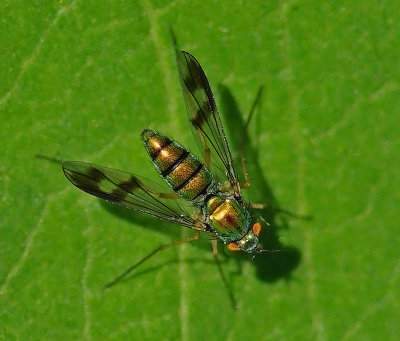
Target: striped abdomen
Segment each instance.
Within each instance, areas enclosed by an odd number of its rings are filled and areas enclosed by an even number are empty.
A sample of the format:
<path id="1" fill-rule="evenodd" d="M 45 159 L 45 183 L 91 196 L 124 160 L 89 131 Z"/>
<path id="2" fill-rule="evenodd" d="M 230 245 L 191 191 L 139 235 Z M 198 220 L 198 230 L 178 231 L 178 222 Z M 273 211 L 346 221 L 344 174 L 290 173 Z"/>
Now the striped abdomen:
<path id="1" fill-rule="evenodd" d="M 146 128 L 142 133 L 142 137 L 146 148 L 156 168 L 171 188 L 180 196 L 185 199 L 194 201 L 202 195 L 206 194 L 208 188 L 212 182 L 212 176 L 208 169 L 192 154 L 179 144 L 163 135 Z"/>

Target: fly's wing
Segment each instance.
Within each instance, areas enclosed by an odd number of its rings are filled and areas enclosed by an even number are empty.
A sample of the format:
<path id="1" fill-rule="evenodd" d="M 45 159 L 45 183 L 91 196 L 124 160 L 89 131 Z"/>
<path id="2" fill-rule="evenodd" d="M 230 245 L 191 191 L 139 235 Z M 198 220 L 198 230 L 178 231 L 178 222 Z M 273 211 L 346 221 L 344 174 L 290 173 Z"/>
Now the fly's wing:
<path id="1" fill-rule="evenodd" d="M 164 192 L 172 193 L 169 189 L 144 178 L 125 172 L 89 163 L 77 161 L 69 161 L 62 164 L 64 174 L 71 183 L 80 189 L 90 194 L 110 202 L 116 203 L 122 206 L 139 211 L 166 221 L 172 222 L 193 229 L 204 231 L 205 227 L 204 223 L 200 220 L 190 216 L 189 208 L 183 199 L 171 199 L 161 198 L 157 194 L 162 186 Z M 191 208 L 192 213 L 195 208 Z"/>
<path id="2" fill-rule="evenodd" d="M 192 55 L 184 51 L 180 51 L 177 55 L 179 73 L 182 89 L 190 123 L 196 132 L 192 132 L 204 156 L 204 141 L 210 149 L 212 153 L 211 158 L 212 165 L 222 172 L 227 178 L 236 196 L 240 196 L 240 188 L 232 157 L 223 128 L 222 122 L 208 81 L 204 72 L 198 61 Z"/>

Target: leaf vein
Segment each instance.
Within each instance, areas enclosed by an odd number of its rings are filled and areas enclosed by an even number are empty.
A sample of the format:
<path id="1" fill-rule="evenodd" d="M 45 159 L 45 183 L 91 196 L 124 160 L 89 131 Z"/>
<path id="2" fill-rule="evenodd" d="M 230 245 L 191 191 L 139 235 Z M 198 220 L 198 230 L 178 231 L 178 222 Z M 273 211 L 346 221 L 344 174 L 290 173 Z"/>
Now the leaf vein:
<path id="1" fill-rule="evenodd" d="M 43 45 L 47 38 L 50 34 L 52 30 L 57 24 L 63 14 L 67 12 L 75 6 L 76 0 L 74 0 L 70 5 L 59 8 L 57 12 L 53 19 L 48 26 L 44 31 L 33 49 L 31 54 L 24 60 L 22 61 L 19 72 L 10 88 L 0 100 L 0 107 L 7 103 L 10 98 L 14 94 L 18 87 L 24 74 L 35 61 L 40 52 Z"/>

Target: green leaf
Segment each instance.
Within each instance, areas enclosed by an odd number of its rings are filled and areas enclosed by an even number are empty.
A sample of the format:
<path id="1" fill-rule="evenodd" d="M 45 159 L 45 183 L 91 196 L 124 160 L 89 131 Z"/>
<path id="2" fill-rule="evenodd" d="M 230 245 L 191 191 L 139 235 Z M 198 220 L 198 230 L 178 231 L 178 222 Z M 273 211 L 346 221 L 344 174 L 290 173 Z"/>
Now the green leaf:
<path id="1" fill-rule="evenodd" d="M 400 114 L 399 52 L 400 8 L 396 1 L 321 2 L 317 1 L 255 1 L 241 2 L 144 0 L 129 2 L 58 1 L 17 3 L 4 0 L 1 5 L 0 104 L 2 151 L 0 155 L 0 338 L 7 340 L 127 340 L 397 340 L 400 332 L 400 239 L 398 219 L 400 171 Z M 260 85 L 264 85 L 264 94 L 248 130 L 247 161 L 253 185 L 245 198 L 272 202 L 282 208 L 312 216 L 313 220 L 295 219 L 270 210 L 262 212 L 271 225 L 265 232 L 264 244 L 284 251 L 257 256 L 253 263 L 247 256 L 230 255 L 220 247 L 221 262 L 239 307 L 234 310 L 213 259 L 207 235 L 198 242 L 164 251 L 145 263 L 129 279 L 102 293 L 101 287 L 160 244 L 191 235 L 191 231 L 109 205 L 75 189 L 65 178 L 59 165 L 34 157 L 37 153 L 69 160 L 92 162 L 157 178 L 140 139 L 140 131 L 147 127 L 161 131 L 198 153 L 188 127 L 168 25 L 172 25 L 181 47 L 195 55 L 205 69 L 221 110 L 232 147 L 237 150 L 244 121 Z"/>

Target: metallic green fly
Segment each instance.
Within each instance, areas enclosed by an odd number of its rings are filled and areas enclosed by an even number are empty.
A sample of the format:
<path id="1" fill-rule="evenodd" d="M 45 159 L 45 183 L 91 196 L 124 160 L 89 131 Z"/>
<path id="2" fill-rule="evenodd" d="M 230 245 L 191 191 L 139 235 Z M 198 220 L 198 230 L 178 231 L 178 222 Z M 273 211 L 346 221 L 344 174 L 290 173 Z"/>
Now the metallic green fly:
<path id="1" fill-rule="evenodd" d="M 105 287 L 110 287 L 156 253 L 172 246 L 186 243 L 198 239 L 201 232 L 207 232 L 211 237 L 214 255 L 217 253 L 217 240 L 221 240 L 231 250 L 240 250 L 253 255 L 264 251 L 258 239 L 261 228 L 260 222 L 254 221 L 248 210 L 251 205 L 244 202 L 240 189 L 250 186 L 245 168 L 245 183 L 240 185 L 231 153 L 211 89 L 205 74 L 198 61 L 189 53 L 182 51 L 177 54 L 179 74 L 184 98 L 193 135 L 202 152 L 202 161 L 177 142 L 158 132 L 148 129 L 142 131 L 143 142 L 155 168 L 167 184 L 162 186 L 137 175 L 89 163 L 77 161 L 69 161 L 62 164 L 64 174 L 71 183 L 82 190 L 97 197 L 146 214 L 195 230 L 194 236 L 160 246 L 127 270 Z M 241 156 L 242 166 L 245 167 L 243 155 Z"/>

